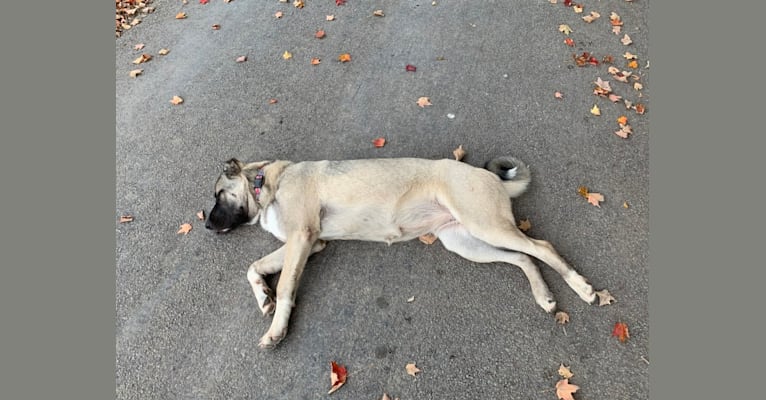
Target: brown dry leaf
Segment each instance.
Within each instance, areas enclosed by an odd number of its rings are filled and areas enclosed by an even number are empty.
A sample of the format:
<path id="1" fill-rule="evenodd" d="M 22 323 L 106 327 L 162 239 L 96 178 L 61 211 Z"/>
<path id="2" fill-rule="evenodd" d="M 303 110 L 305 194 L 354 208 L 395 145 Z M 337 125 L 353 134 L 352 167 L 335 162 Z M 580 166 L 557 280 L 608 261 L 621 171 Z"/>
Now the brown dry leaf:
<path id="1" fill-rule="evenodd" d="M 134 63 L 132 64 L 139 64 L 147 62 L 151 60 L 152 58 L 152 56 L 148 54 L 143 54 L 132 62 Z"/>
<path id="2" fill-rule="evenodd" d="M 221 27 L 220 24 L 213 24 L 212 27 L 213 30 L 220 30 Z"/>
<path id="3" fill-rule="evenodd" d="M 620 16 L 614 12 L 611 12 L 610 17 L 610 21 L 611 25 L 616 26 L 621 26 L 624 24 L 623 23 Z"/>
<path id="4" fill-rule="evenodd" d="M 631 101 L 626 99 L 625 98 L 624 102 L 626 109 L 632 109 L 633 107 L 633 105 Z"/>
<path id="5" fill-rule="evenodd" d="M 416 376 L 417 373 L 421 372 L 421 370 L 417 368 L 415 363 L 408 363 L 405 368 L 408 374 L 412 376 Z"/>
<path id="6" fill-rule="evenodd" d="M 593 115 L 600 116 L 601 114 L 600 110 L 597 105 L 594 105 L 592 109 L 590 109 L 590 111 Z"/>
<path id="7" fill-rule="evenodd" d="M 427 106 L 431 106 L 432 104 L 429 97 L 419 97 L 416 103 L 419 107 L 424 108 Z"/>
<path id="8" fill-rule="evenodd" d="M 641 103 L 637 103 L 635 106 L 635 108 L 636 112 L 640 115 L 644 114 L 645 110 L 645 106 Z"/>
<path id="9" fill-rule="evenodd" d="M 627 138 L 632 132 L 632 128 L 628 125 L 621 125 L 620 129 L 614 132 L 616 135 L 624 139 L 628 139 Z"/>
<path id="10" fill-rule="evenodd" d="M 129 72 L 129 76 L 132 78 L 135 78 L 143 72 L 143 70 L 141 69 L 134 69 Z"/>
<path id="11" fill-rule="evenodd" d="M 184 100 L 181 97 L 177 96 L 173 96 L 173 97 L 170 101 L 170 103 L 174 105 L 178 105 L 182 103 L 183 103 Z"/>
<path id="12" fill-rule="evenodd" d="M 305 4 L 302 0 L 295 0 L 293 3 L 293 5 L 297 8 L 301 9 L 304 8 Z"/>
<path id="13" fill-rule="evenodd" d="M 600 18 L 600 14 L 594 11 L 592 11 L 591 10 L 590 15 L 584 16 L 582 18 L 586 23 L 590 23 L 599 18 Z"/>
<path id="14" fill-rule="evenodd" d="M 339 61 L 343 63 L 344 62 L 349 62 L 351 61 L 351 57 L 349 53 L 343 53 L 345 54 L 341 54 L 338 58 Z"/>
<path id="15" fill-rule="evenodd" d="M 559 27 L 559 31 L 567 35 L 569 35 L 572 31 L 572 29 L 566 24 L 561 24 Z"/>
<path id="16" fill-rule="evenodd" d="M 315 37 L 319 39 L 321 39 L 325 37 L 325 31 L 323 30 L 319 30 L 315 33 Z"/>
<path id="17" fill-rule="evenodd" d="M 240 56 L 234 60 L 238 63 L 241 63 L 247 61 L 247 56 L 243 55 L 244 56 Z"/>
<path id="18" fill-rule="evenodd" d="M 554 93 L 554 97 L 558 99 L 562 99 L 563 98 L 563 94 L 562 93 L 557 91 L 557 92 Z"/>
<path id="19" fill-rule="evenodd" d="M 183 234 L 185 235 L 192 230 L 192 225 L 188 223 L 183 223 L 185 224 L 180 225 L 180 229 L 177 232 L 177 234 Z"/>
<path id="20" fill-rule="evenodd" d="M 160 49 L 158 52 L 159 55 L 167 55 L 169 53 L 169 49 L 163 48 L 164 49 Z"/>
<path id="21" fill-rule="evenodd" d="M 562 378 L 567 379 L 572 378 L 573 374 L 568 367 L 565 367 L 562 362 L 558 370 L 558 373 Z"/>
<path id="22" fill-rule="evenodd" d="M 578 193 L 586 199 L 589 193 L 589 192 L 586 186 L 580 186 L 578 189 Z"/>
<path id="23" fill-rule="evenodd" d="M 623 57 L 629 60 L 632 60 L 637 59 L 637 56 L 629 52 L 625 52 L 623 55 Z"/>
<path id="24" fill-rule="evenodd" d="M 321 62 L 322 61 L 318 58 L 311 58 L 311 62 L 310 60 L 311 65 L 319 65 Z"/>
<path id="25" fill-rule="evenodd" d="M 145 47 L 144 43 L 139 43 L 134 46 L 134 50 L 141 50 Z"/>
<path id="26" fill-rule="evenodd" d="M 433 244 L 438 238 L 432 233 L 428 233 L 419 237 L 420 242 L 429 245 Z"/>
<path id="27" fill-rule="evenodd" d="M 374 16 L 383 17 L 385 16 L 383 10 L 379 9 L 380 10 L 375 10 L 373 13 Z"/>
<path id="28" fill-rule="evenodd" d="M 274 16 L 276 17 L 274 18 L 281 19 L 284 15 L 282 11 L 277 11 Z"/>
<path id="29" fill-rule="evenodd" d="M 455 160 L 460 161 L 462 160 L 466 153 L 461 144 L 454 151 L 453 149 L 453 154 L 455 158 Z"/>
<path id="30" fill-rule="evenodd" d="M 175 19 L 183 19 L 187 18 L 187 16 L 185 12 L 179 12 L 175 17 Z"/>
<path id="31" fill-rule="evenodd" d="M 603 289 L 605 290 L 597 291 L 595 293 L 599 299 L 599 306 L 609 305 L 616 301 L 616 299 L 611 295 L 607 289 Z"/>
<path id="32" fill-rule="evenodd" d="M 574 400 L 572 394 L 576 392 L 580 388 L 577 386 L 569 383 L 567 378 L 557 381 L 556 388 L 556 392 L 558 399 L 563 400 Z"/>
<path id="33" fill-rule="evenodd" d="M 629 204 L 626 202 L 623 203 L 623 208 L 627 209 L 629 208 Z"/>
<path id="34" fill-rule="evenodd" d="M 346 381 L 347 375 L 347 369 L 343 366 L 331 361 L 331 388 L 328 394 L 332 393 L 339 389 Z"/>
<path id="35" fill-rule="evenodd" d="M 518 226 L 518 227 L 521 231 L 526 232 L 532 227 L 531 222 L 527 219 L 525 219 L 521 221 L 520 222 Z"/>
<path id="36" fill-rule="evenodd" d="M 205 220 L 205 214 L 204 210 L 199 210 L 196 215 L 199 221 L 200 220 Z"/>
<path id="37" fill-rule="evenodd" d="M 599 77 L 597 77 L 597 80 L 593 82 L 601 89 L 602 89 L 607 92 L 611 92 L 612 90 L 610 86 L 609 81 L 604 81 Z"/>
<path id="38" fill-rule="evenodd" d="M 278 100 L 273 98 L 271 99 L 270 99 L 268 103 L 271 104 L 275 104 L 279 101 Z"/>
<path id="39" fill-rule="evenodd" d="M 567 313 L 562 311 L 557 311 L 553 318 L 557 321 L 556 322 L 562 325 L 568 323 L 570 319 L 568 314 Z"/>
<path id="40" fill-rule="evenodd" d="M 282 56 L 283 59 L 288 60 L 292 58 L 292 53 L 288 52 L 290 51 L 285 51 Z"/>
<path id="41" fill-rule="evenodd" d="M 333 21 L 335 20 L 335 16 L 333 15 L 327 15 L 326 18 L 327 21 Z"/>
<path id="42" fill-rule="evenodd" d="M 588 193 L 587 197 L 587 201 L 591 204 L 595 206 L 600 207 L 600 202 L 604 201 L 604 198 L 602 194 L 598 193 Z"/>
<path id="43" fill-rule="evenodd" d="M 134 217 L 131 215 L 128 214 L 120 216 L 119 223 L 125 223 L 132 222 L 134 221 Z"/>
<path id="44" fill-rule="evenodd" d="M 631 44 L 632 42 L 632 41 L 628 34 L 625 34 L 621 40 L 620 40 L 622 44 L 626 45 L 626 46 Z"/>

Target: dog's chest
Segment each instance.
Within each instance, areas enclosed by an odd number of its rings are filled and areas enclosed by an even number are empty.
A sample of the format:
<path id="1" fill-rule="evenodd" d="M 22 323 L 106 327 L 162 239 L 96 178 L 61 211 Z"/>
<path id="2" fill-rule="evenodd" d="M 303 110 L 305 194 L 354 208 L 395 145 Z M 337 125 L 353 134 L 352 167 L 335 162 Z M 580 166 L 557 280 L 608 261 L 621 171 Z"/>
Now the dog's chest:
<path id="1" fill-rule="evenodd" d="M 279 212 L 276 206 L 271 205 L 261 212 L 260 219 L 260 224 L 262 228 L 270 233 L 283 242 L 286 241 L 286 235 L 281 225 L 280 217 Z"/>

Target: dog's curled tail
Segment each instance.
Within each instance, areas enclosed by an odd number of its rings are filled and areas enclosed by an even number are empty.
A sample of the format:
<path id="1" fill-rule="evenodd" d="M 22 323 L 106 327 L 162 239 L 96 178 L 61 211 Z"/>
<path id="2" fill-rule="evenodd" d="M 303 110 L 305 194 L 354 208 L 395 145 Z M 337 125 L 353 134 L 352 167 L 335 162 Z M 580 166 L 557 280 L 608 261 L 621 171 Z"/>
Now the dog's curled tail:
<path id="1" fill-rule="evenodd" d="M 531 174 L 528 166 L 518 159 L 510 156 L 506 156 L 493 159 L 486 163 L 485 169 L 498 175 L 501 179 L 506 190 L 511 198 L 517 197 L 525 192 L 531 179 Z"/>

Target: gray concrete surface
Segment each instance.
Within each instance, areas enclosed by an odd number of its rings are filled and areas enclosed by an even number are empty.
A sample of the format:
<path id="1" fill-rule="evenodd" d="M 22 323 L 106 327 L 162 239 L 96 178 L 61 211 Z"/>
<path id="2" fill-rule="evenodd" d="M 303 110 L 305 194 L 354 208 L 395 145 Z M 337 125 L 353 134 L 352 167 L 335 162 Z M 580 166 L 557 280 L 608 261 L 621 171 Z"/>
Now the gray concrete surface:
<path id="1" fill-rule="evenodd" d="M 597 10 L 602 17 L 589 25 L 560 1 L 495 1 L 351 0 L 339 7 L 331 0 L 307 0 L 303 10 L 278 1 L 216 0 L 207 3 L 155 0 L 156 11 L 116 41 L 116 216 L 134 214 L 134 222 L 116 225 L 116 398 L 121 399 L 378 399 L 385 393 L 401 399 L 556 399 L 557 368 L 564 362 L 576 374 L 569 381 L 581 387 L 574 399 L 649 399 L 648 273 L 649 144 L 648 0 L 585 2 L 585 14 Z M 273 351 L 259 351 L 256 343 L 271 321 L 260 316 L 245 275 L 248 264 L 279 246 L 277 240 L 258 228 L 247 227 L 225 235 L 210 234 L 194 214 L 213 205 L 212 186 L 224 160 L 234 156 L 246 160 L 282 158 L 304 160 L 410 156 L 442 159 L 461 143 L 467 151 L 465 162 L 478 166 L 494 156 L 512 154 L 529 163 L 534 179 L 529 191 L 513 202 L 516 217 L 532 221 L 530 236 L 548 240 L 598 289 L 608 289 L 618 301 L 606 307 L 585 304 L 550 268 L 543 266 L 543 274 L 570 322 L 563 328 L 536 305 L 520 269 L 502 264 L 477 265 L 446 251 L 440 245 L 334 242 L 307 262 L 287 338 Z M 616 66 L 625 69 L 624 51 L 639 55 L 643 99 L 631 86 L 610 79 L 606 65 L 575 67 L 571 54 L 614 55 Z M 615 93 L 648 106 L 644 116 L 591 94 L 597 76 L 610 81 Z M 330 360 L 347 365 L 350 375 L 345 386 L 330 396 Z M 609 14 L 617 11 L 634 43 L 625 47 L 611 31 Z M 606 196 L 600 208 L 587 204 L 576 190 L 583 185 Z M 635 131 L 626 141 L 612 134 L 624 113 Z M 628 323 L 631 338 L 623 344 L 610 335 L 617 321 Z M 571 25 L 576 47 L 565 46 L 559 24 Z M 143 52 L 155 57 L 139 67 L 130 63 Z M 414 361 L 423 373 L 407 376 L 404 366 Z M 429 96 L 433 105 L 423 109 L 414 104 L 419 96 Z M 180 223 L 194 225 L 189 235 L 176 235 Z M 386 147 L 373 148 L 371 139 L 386 136 Z M 339 64 L 337 56 L 348 52 L 352 62 Z M 134 80 L 127 75 L 134 67 L 145 71 Z M 178 107 L 168 103 L 175 94 L 185 99 Z M 602 109 L 601 117 L 588 112 L 595 103 Z M 328 32 L 324 39 L 313 38 L 319 28 Z M 416 65 L 417 73 L 405 72 L 405 64 Z M 383 9 L 385 18 L 371 16 L 375 9 Z M 180 10 L 188 14 L 185 20 L 173 19 Z M 319 66 L 308 64 L 311 57 L 322 58 Z M 291 61 L 280 57 L 285 50 L 293 53 Z M 156 55 L 161 48 L 171 49 L 167 56 Z M 234 62 L 239 55 L 248 55 L 245 63 Z"/>

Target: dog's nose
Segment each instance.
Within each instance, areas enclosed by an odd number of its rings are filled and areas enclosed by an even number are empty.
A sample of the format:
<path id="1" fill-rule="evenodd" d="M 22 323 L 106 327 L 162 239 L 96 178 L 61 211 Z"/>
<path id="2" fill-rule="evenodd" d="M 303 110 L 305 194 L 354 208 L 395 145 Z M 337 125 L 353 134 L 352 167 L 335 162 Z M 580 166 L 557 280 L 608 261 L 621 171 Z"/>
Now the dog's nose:
<path id="1" fill-rule="evenodd" d="M 205 228 L 209 230 L 213 230 L 214 229 L 211 224 L 209 219 L 207 219 L 205 223 Z"/>

